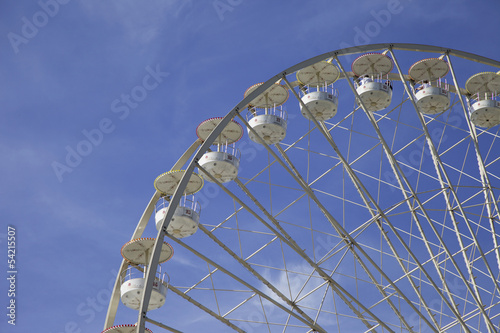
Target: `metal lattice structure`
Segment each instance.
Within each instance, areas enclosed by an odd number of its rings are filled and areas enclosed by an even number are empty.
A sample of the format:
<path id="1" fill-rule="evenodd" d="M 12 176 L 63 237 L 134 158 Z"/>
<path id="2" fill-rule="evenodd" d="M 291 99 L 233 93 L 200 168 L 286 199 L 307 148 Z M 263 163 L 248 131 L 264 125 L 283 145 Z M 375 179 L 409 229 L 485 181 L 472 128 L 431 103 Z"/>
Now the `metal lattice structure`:
<path id="1" fill-rule="evenodd" d="M 181 331 L 174 319 L 161 309 L 147 311 L 162 245 L 168 241 L 183 261 L 170 260 L 161 267 L 171 275 L 166 302 L 196 313 L 208 331 L 271 332 L 498 332 L 500 328 L 500 215 L 500 159 L 499 126 L 492 123 L 496 116 L 496 86 L 500 62 L 465 52 L 426 45 L 402 44 L 376 44 L 328 52 L 288 68 L 260 84 L 248 82 L 251 87 L 242 100 L 210 129 L 202 139 L 197 139 L 171 169 L 185 169 L 171 193 L 155 192 L 131 239 L 139 239 L 154 213 L 155 203 L 163 196 L 169 202 L 149 257 L 149 265 L 137 265 L 123 260 L 106 317 L 105 330 L 113 326 L 120 301 L 120 274 L 131 266 L 144 271 L 145 283 L 135 331 L 143 333 L 146 323 L 173 332 Z M 239 174 L 224 184 L 199 164 L 204 154 L 213 150 L 212 143 L 223 144 L 222 135 L 225 127 L 238 121 L 251 134 L 254 144 L 246 135 L 240 144 Z M 165 232 L 196 169 L 214 195 L 206 195 L 198 229 L 193 236 L 177 238 Z M 288 112 L 288 125 L 275 128 L 288 132 L 261 136 L 245 114 L 260 115 L 254 108 L 277 108 Z M 327 118 L 320 108 L 305 100 L 309 87 L 322 83 L 335 88 L 336 100 L 326 93 L 322 101 L 339 103 Z M 360 96 L 359 78 L 364 72 L 379 82 L 380 96 L 393 98 L 382 103 L 383 109 L 375 111 L 377 100 Z M 418 80 L 440 80 L 436 95 L 420 93 L 429 101 L 425 106 L 417 97 Z M 470 105 L 487 100 L 488 109 Z M 492 124 L 488 128 L 476 124 Z M 273 100 L 271 91 L 278 91 Z"/>

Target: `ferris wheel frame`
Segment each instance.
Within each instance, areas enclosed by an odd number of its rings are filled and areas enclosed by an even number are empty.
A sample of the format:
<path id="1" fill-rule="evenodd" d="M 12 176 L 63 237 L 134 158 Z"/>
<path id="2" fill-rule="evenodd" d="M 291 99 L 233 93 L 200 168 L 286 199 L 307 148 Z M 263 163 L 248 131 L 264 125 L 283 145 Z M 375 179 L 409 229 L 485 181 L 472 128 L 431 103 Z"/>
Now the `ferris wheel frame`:
<path id="1" fill-rule="evenodd" d="M 294 95 L 305 110 L 310 112 L 294 89 L 295 85 L 287 79 L 287 75 L 294 73 L 306 67 L 328 59 L 335 60 L 341 71 L 341 78 L 346 79 L 354 95 L 372 123 L 376 122 L 359 97 L 351 79 L 353 75 L 345 70 L 338 58 L 368 52 L 384 51 L 390 54 L 398 72 L 389 74 L 391 80 L 401 81 L 415 109 L 417 109 L 416 102 L 410 90 L 409 77 L 402 72 L 393 51 L 410 51 L 442 54 L 448 62 L 453 80 L 452 92 L 457 92 L 476 151 L 479 168 L 483 183 L 489 184 L 488 175 L 478 147 L 476 129 L 468 114 L 468 109 L 462 97 L 468 93 L 460 88 L 450 56 L 456 57 L 494 67 L 500 68 L 500 62 L 470 53 L 448 48 L 417 44 L 389 43 L 358 46 L 336 50 L 319 55 L 292 66 L 273 76 L 252 91 L 231 109 L 203 142 L 199 138 L 191 145 L 174 165 L 171 170 L 177 170 L 187 163 L 184 174 L 170 199 L 170 203 L 156 238 L 151 256 L 145 274 L 146 279 L 137 321 L 137 332 L 141 333 L 145 332 L 145 323 L 149 322 L 173 332 L 179 332 L 173 328 L 147 317 L 148 304 L 163 242 L 166 235 L 166 230 L 183 195 L 191 175 L 198 166 L 200 160 L 230 121 L 237 117 L 255 136 L 259 136 L 240 113 L 248 107 L 249 103 L 278 81 L 282 81 L 290 92 Z M 356 247 L 356 240 L 338 224 L 328 211 L 315 196 L 308 186 L 284 163 L 270 146 L 262 142 L 266 151 L 278 161 L 296 180 L 320 208 L 339 235 L 344 235 L 347 241 Z M 323 122 L 318 122 L 313 115 L 308 113 L 314 124 L 340 158 L 349 175 L 360 187 L 359 192 L 367 202 L 375 202 L 366 196 L 366 191 L 347 161 L 343 160 L 342 155 Z M 123 260 L 114 286 L 103 329 L 109 329 L 113 324 L 120 300 L 120 273 L 128 267 L 127 261 Z M 439 173 L 442 186 L 447 186 L 446 173 L 431 139 L 431 134 L 426 130 L 425 121 L 422 115 L 417 112 L 424 131 L 434 164 Z M 131 240 L 141 237 L 147 223 L 154 212 L 155 203 L 162 194 L 156 191 L 147 206 L 136 227 Z M 397 175 L 402 174 L 399 164 L 391 153 L 391 149 L 384 140 L 378 127 L 374 126 L 391 166 Z M 343 288 L 327 275 L 323 276 L 336 288 Z M 485 189 L 487 196 L 495 199 L 491 187 Z M 380 319 L 377 324 L 391 332 L 391 329 Z M 380 218 L 384 215 L 383 210 L 374 206 Z M 357 306 L 367 313 L 371 312 L 359 302 Z M 497 216 L 499 211 L 497 201 L 492 200 Z M 397 179 L 401 186 L 405 186 L 404 176 Z M 322 331 L 320 327 L 310 324 L 311 330 Z M 227 320 L 226 324 L 239 331 L 241 331 Z M 496 326 L 490 322 L 489 329 L 495 330 Z M 487 319 L 488 317 L 484 309 L 479 309 Z M 315 267 L 316 263 L 310 262 L 311 266 Z M 380 269 L 380 275 L 385 273 Z M 461 279 L 468 280 L 463 275 Z M 359 252 L 364 250 L 358 247 Z M 395 284 L 393 289 L 398 290 Z M 376 316 L 371 317 L 377 321 Z M 495 214 L 490 211 L 490 216 Z M 474 298 L 474 292 L 470 293 Z M 465 323 L 460 323 L 465 327 Z"/>

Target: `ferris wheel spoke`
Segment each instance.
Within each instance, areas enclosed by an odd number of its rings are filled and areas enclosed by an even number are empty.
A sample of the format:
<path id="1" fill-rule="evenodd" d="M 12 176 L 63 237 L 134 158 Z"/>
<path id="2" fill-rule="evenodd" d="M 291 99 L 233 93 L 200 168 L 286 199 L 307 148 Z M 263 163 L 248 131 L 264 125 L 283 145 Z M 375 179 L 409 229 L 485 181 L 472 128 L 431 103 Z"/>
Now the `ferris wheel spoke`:
<path id="1" fill-rule="evenodd" d="M 383 149 L 393 171 L 395 177 L 399 184 L 402 194 L 408 199 L 410 193 L 414 200 L 418 205 L 423 215 L 428 222 L 433 232 L 439 240 L 440 245 L 445 249 L 448 256 L 470 292 L 471 291 L 466 279 L 460 269 L 460 268 L 451 255 L 451 253 L 442 238 L 433 225 L 433 223 L 412 186 L 402 171 L 400 166 L 386 142 L 372 114 L 366 110 L 362 101 L 360 103 L 377 134 L 378 137 L 382 144 Z M 436 271 L 439 275 L 450 302 L 446 302 L 450 309 L 461 323 L 463 328 L 468 331 L 468 329 L 465 323 L 461 318 L 460 313 L 453 299 L 453 296 L 441 271 L 441 268 L 437 262 L 433 260 Z M 417 225 L 425 246 L 431 258 L 434 257 L 432 249 L 430 247 L 425 234 L 424 229 L 419 220 L 415 210 L 414 211 L 410 205 L 410 209 L 413 217 Z M 350 87 L 354 95 L 359 99 L 360 98 L 351 81 L 348 81 Z M 342 72 L 346 72 L 345 71 L 340 61 L 336 57 L 336 60 Z M 476 299 L 476 303 L 480 306 L 480 302 Z"/>
<path id="2" fill-rule="evenodd" d="M 416 194 L 415 190 L 413 189 L 401 170 L 400 166 L 389 149 L 388 150 L 384 144 L 384 149 L 389 160 L 392 160 L 393 172 L 399 180 L 403 194 L 405 192 L 402 180 L 406 185 L 407 191 L 409 191 L 422 212 L 422 216 L 428 221 L 431 226 L 435 222 L 430 219 L 426 210 Z M 453 296 L 446 283 L 445 277 L 442 274 L 438 263 L 434 261 L 435 263 L 436 271 L 438 271 L 446 291 L 450 300 L 448 304 L 450 309 L 457 317 L 457 318 L 461 323 L 463 328 L 467 329 L 465 323 L 460 316 L 457 306 L 453 300 Z M 432 227 L 434 230 L 434 234 L 437 235 L 440 241 L 440 245 L 444 248 L 448 257 L 453 263 L 455 268 L 461 277 L 462 280 L 471 293 L 470 287 L 467 280 L 461 271 L 458 264 L 455 261 L 453 256 L 437 231 Z M 428 242 L 422 227 L 420 224 L 419 219 L 414 215 L 415 221 L 416 221 L 423 239 L 427 247 Z M 478 306 L 481 306 L 481 301 L 474 297 Z M 441 192 L 446 192 L 446 187 L 441 186 Z M 428 247 L 429 252 L 431 257 L 433 257 L 432 250 Z M 372 120 L 372 123 L 379 134 L 380 132 Z M 384 142 L 384 138 L 380 135 L 381 140 Z M 412 209 L 412 213 L 415 214 L 416 211 Z M 371 115 L 368 115 L 370 119 L 372 119 Z M 465 251 L 460 251 L 461 253 Z"/>
<path id="3" fill-rule="evenodd" d="M 257 294 L 264 299 L 271 303 L 275 306 L 313 329 L 317 330 L 321 332 L 327 332 L 315 324 L 313 324 L 306 319 L 300 316 L 282 305 L 266 294 L 261 291 L 257 288 L 244 280 L 240 278 L 229 270 L 223 267 L 190 246 L 178 239 L 168 234 L 167 235 L 168 237 L 203 260 L 204 261 L 217 268 L 222 272 L 250 290 Z"/>
<path id="4" fill-rule="evenodd" d="M 351 302 L 355 301 L 360 306 L 362 305 L 353 297 L 345 291 L 338 291 L 341 287 L 332 279 L 315 263 L 304 252 L 295 242 L 279 225 L 275 218 L 269 213 L 265 209 L 256 198 L 251 195 L 250 191 L 246 190 L 241 182 L 235 179 L 235 182 L 241 187 L 247 195 L 251 197 L 252 201 L 256 204 L 281 232 L 281 233 L 274 229 L 247 206 L 236 196 L 221 184 L 219 184 L 223 190 L 227 193 L 242 206 L 246 206 L 246 210 L 250 212 L 258 219 L 278 236 L 280 240 L 286 243 L 301 256 L 324 278 L 328 279 L 332 283 L 337 286 L 333 289 L 337 292 L 341 292 L 343 298 L 348 306 L 354 311 Z M 304 185 L 304 181 L 296 178 L 296 179 L 300 184 L 308 193 L 312 193 L 310 187 Z M 373 318 L 379 322 L 382 322 L 378 318 L 365 307 L 363 306 L 370 315 Z M 281 161 L 275 153 L 267 147 L 275 159 Z M 357 314 L 363 322 L 368 323 L 356 309 Z M 213 182 L 218 183 L 218 182 L 212 175 L 206 174 L 211 178 Z M 281 152 L 284 153 L 280 146 L 276 145 L 277 149 Z M 349 295 L 352 299 L 345 299 L 345 295 Z M 301 177 L 296 174 L 293 177 Z M 375 280 L 374 284 L 378 286 Z M 203 168 L 199 168 L 204 172 Z"/>
<path id="5" fill-rule="evenodd" d="M 350 306 L 351 302 L 356 299 L 348 293 L 344 289 L 344 291 L 339 290 L 338 285 L 333 285 L 332 288 L 344 301 L 344 302 Z M 259 205 L 262 210 L 264 209 L 258 202 L 256 198 L 245 188 L 243 184 L 236 179 L 236 183 L 241 187 L 247 195 L 251 197 L 252 201 Z M 370 327 L 367 321 L 363 318 L 362 314 L 358 312 L 354 308 L 350 307 L 366 325 Z M 281 228 L 277 222 L 275 224 L 281 231 L 287 239 L 293 241 L 293 239 Z M 275 221 L 275 217 L 268 213 L 266 213 L 267 217 L 273 221 Z M 318 270 L 319 266 L 318 268 L 315 263 L 313 266 L 313 272 Z M 331 276 L 335 271 L 335 270 L 329 275 L 331 280 L 327 280 L 330 285 L 332 281 Z M 374 315 L 367 311 L 374 319 L 378 320 Z M 296 294 L 300 296 L 300 291 Z M 344 244 L 345 247 L 348 247 L 348 245 Z M 301 300 L 295 300 L 295 301 L 299 302 Z M 318 316 L 320 311 L 318 308 Z M 307 282 L 302 286 L 305 287 L 305 286 Z M 349 296 L 347 299 L 345 295 Z M 294 241 L 293 244 L 297 244 Z M 311 273 L 310 276 L 311 277 L 313 273 Z M 357 305 L 360 306 L 360 304 Z"/>
<path id="6" fill-rule="evenodd" d="M 347 163 L 340 153 L 338 153 L 340 157 L 344 164 L 344 167 L 349 170 L 349 175 L 351 175 L 353 182 L 357 184 L 362 190 L 360 192 L 367 207 L 371 201 L 376 207 L 370 211 L 372 214 L 372 222 L 376 222 L 376 220 L 382 218 L 386 220 L 388 225 L 397 236 L 400 240 L 402 244 L 404 244 L 397 232 L 389 221 L 386 214 L 384 214 L 376 202 L 370 195 L 357 176 L 355 171 L 350 167 L 356 160 L 350 163 L 352 164 Z M 392 254 L 399 262 L 405 273 L 402 277 L 407 277 L 419 297 L 420 301 L 428 312 L 430 318 L 434 321 L 434 325 L 437 327 L 439 326 L 430 312 L 425 300 L 422 296 L 405 267 L 403 263 L 403 259 L 399 256 L 395 250 L 393 245 L 389 238 L 385 237 L 385 241 L 389 246 L 391 248 Z M 409 248 L 406 248 L 410 256 L 417 262 L 416 257 Z M 381 228 L 381 234 L 385 236 L 386 232 Z M 374 211 L 378 211 L 377 215 Z M 423 270 L 423 266 L 419 267 Z M 353 230 L 352 234 L 356 232 Z M 429 275 L 426 273 L 427 277 Z"/>
<path id="7" fill-rule="evenodd" d="M 448 190 L 442 191 L 449 215 L 452 221 L 461 250 L 465 247 L 463 241 L 462 234 L 458 228 L 458 222 L 452 206 L 450 194 L 455 201 L 456 205 L 473 241 L 474 245 L 483 261 L 486 268 L 496 290 L 500 292 L 500 288 L 491 268 L 478 241 L 474 231 L 473 231 L 466 213 L 462 206 L 461 202 L 457 195 L 440 157 L 434 144 L 426 124 L 421 114 L 418 109 L 414 96 L 410 93 L 407 82 L 403 82 L 406 92 L 411 99 L 416 113 L 424 131 L 428 147 L 429 147 L 441 188 Z M 476 294 L 478 305 L 482 310 L 483 302 L 477 285 L 475 281 L 474 274 L 472 270 L 473 266 L 466 255 L 466 251 L 461 251 L 466 267 L 468 271 L 471 283 Z M 482 312 L 485 320 L 493 331 L 495 326 L 491 322 L 488 315 L 483 308 Z M 389 50 L 390 53 L 401 77 L 402 75 L 397 59 L 392 51 L 393 50 Z"/>
<path id="8" fill-rule="evenodd" d="M 169 283 L 168 289 L 189 302 L 207 313 L 213 317 L 220 321 L 234 330 L 241 333 L 246 333 L 227 319 L 213 311 L 208 308 L 201 303 L 197 301 L 193 298 L 189 296 L 184 292 L 175 287 L 170 284 Z"/>
<path id="9" fill-rule="evenodd" d="M 255 270 L 252 267 L 247 261 L 242 259 L 221 241 L 205 228 L 204 226 L 200 225 L 199 228 L 210 238 L 234 258 L 238 262 L 243 266 L 250 272 L 261 282 L 266 286 L 293 309 L 299 313 L 306 320 L 312 325 L 316 325 L 312 319 L 297 306 L 294 302 L 289 299 L 283 294 L 272 284 L 260 274 Z M 325 330 L 321 328 L 322 332 Z"/>
<path id="10" fill-rule="evenodd" d="M 333 141 L 333 139 L 328 134 L 330 133 L 323 129 L 323 132 L 325 136 L 330 143 L 330 144 L 334 149 L 342 160 L 342 158 L 338 149 Z M 456 306 L 453 310 L 458 319 L 460 317 L 456 308 Z M 286 79 L 286 77 L 284 77 L 285 82 L 287 83 L 290 89 L 292 88 Z M 371 201 L 365 199 L 365 203 L 369 208 L 369 204 L 367 204 Z M 308 106 L 303 105 L 303 109 L 304 107 L 308 112 L 307 107 Z M 320 128 L 320 125 L 319 124 L 315 125 L 319 128 Z M 417 290 L 416 286 L 414 284 L 414 289 Z M 298 98 L 295 92 L 292 90 L 296 96 L 298 100 Z M 432 317 L 434 316 L 430 315 L 431 318 L 434 318 Z M 375 119 L 371 118 L 369 119 L 373 120 Z M 372 123 L 377 123 L 373 121 L 372 121 Z M 465 323 L 463 323 L 463 324 L 465 328 Z M 343 68 L 341 67 L 342 72 L 343 70 Z M 341 66 L 341 65 L 339 62 L 339 66 Z M 430 324 L 428 321 L 427 324 Z M 351 168 L 351 172 L 352 174 L 352 170 Z M 359 190 L 357 191 L 361 193 Z M 423 317 L 422 315 L 419 316 Z M 352 85 L 351 88 L 353 88 Z M 413 189 L 412 192 L 414 192 Z M 443 279 L 442 279 L 443 281 L 445 280 Z"/>
<path id="11" fill-rule="evenodd" d="M 482 315 L 480 310 L 476 308 L 468 313 L 464 314 L 464 320 L 468 321 L 474 318 L 474 317 L 478 317 Z M 455 321 L 450 323 L 443 327 L 443 331 L 449 330 L 451 328 L 458 325 L 458 321 Z M 493 303 L 489 306 L 484 309 L 489 312 L 493 307 L 500 305 L 500 301 L 495 302 L 497 303 Z M 496 315 L 491 317 L 492 320 L 496 319 L 500 316 Z"/>
<path id="12" fill-rule="evenodd" d="M 332 138 L 327 135 L 326 134 L 327 130 L 326 132 L 323 128 L 323 132 L 336 152 L 340 157 L 338 150 L 333 142 Z M 296 93 L 292 89 L 289 83 L 286 78 L 285 76 L 284 79 L 288 86 L 292 91 L 298 100 L 301 102 Z M 307 106 L 303 105 L 301 106 L 308 111 Z M 316 124 L 316 127 L 320 128 L 320 124 Z M 365 205 L 366 203 L 369 208 L 369 206 L 367 203 L 369 201 L 365 200 Z M 413 285 L 415 290 L 417 290 L 416 286 L 414 285 Z M 430 316 L 432 318 L 433 318 L 431 314 Z M 426 323 L 430 324 L 429 322 Z M 312 116 L 311 117 L 314 119 Z M 288 159 L 287 161 L 289 161 Z M 352 173 L 352 170 L 351 171 Z M 373 216 L 373 213 L 372 214 Z M 424 303 L 425 305 L 425 302 Z"/>
<path id="13" fill-rule="evenodd" d="M 428 325 L 432 328 L 433 326 L 422 313 L 421 314 L 409 300 L 374 261 L 364 251 L 359 245 L 342 227 L 316 197 L 305 181 L 300 179 L 300 175 L 297 171 L 295 176 L 299 177 L 299 181 L 304 188 L 309 193 L 309 197 L 313 199 L 335 229 L 339 235 L 349 246 L 353 255 L 369 277 L 382 295 L 388 304 L 406 327 L 411 331 L 410 327 L 406 321 L 387 295 L 383 288 L 380 287 L 369 268 L 364 262 L 356 251 L 358 251 L 366 258 L 379 274 L 381 274 L 398 293 Z M 284 151 L 280 150 L 280 147 L 277 147 L 287 163 L 292 170 L 296 170 Z M 369 206 L 368 206 L 369 210 L 373 209 Z M 335 146 L 332 140 L 331 143 Z M 341 157 L 340 153 L 337 154 Z M 320 128 L 322 127 L 318 126 L 316 127 Z M 353 249 L 354 246 L 356 250 Z"/>
<path id="14" fill-rule="evenodd" d="M 495 216 L 498 221 L 500 218 L 500 209 L 493 193 L 493 189 L 482 157 L 480 151 L 475 127 L 472 123 L 468 115 L 467 109 L 462 98 L 460 98 L 461 104 L 474 146 L 479 170 L 485 191 L 484 191 L 486 207 L 487 208 L 494 247 L 496 250 L 497 265 L 500 272 L 500 251 L 497 238 Z M 455 71 L 449 54 L 446 55 L 449 65 L 454 83 L 457 87 L 457 80 Z M 492 211 L 495 210 L 496 214 Z"/>
<path id="15" fill-rule="evenodd" d="M 299 248 L 292 238 L 280 227 L 285 236 L 273 228 L 258 215 L 247 206 L 236 196 L 223 186 L 220 184 L 221 188 L 227 193 L 236 201 L 241 205 L 245 207 L 247 211 L 251 212 L 257 219 L 278 236 L 280 240 L 286 243 L 304 259 L 324 278 L 328 279 L 330 283 L 334 285 L 332 289 L 337 292 L 344 301 L 358 316 L 369 328 L 370 326 L 362 314 L 355 309 L 351 303 L 351 302 L 355 302 L 358 306 L 362 306 L 355 297 L 352 296 L 345 291 L 341 291 L 341 287 L 322 270 L 318 265 L 307 256 L 303 250 Z M 260 208 L 273 223 L 277 226 L 279 226 L 279 224 L 272 215 L 267 212 L 264 207 L 260 206 Z M 368 310 L 367 312 L 374 320 L 381 321 L 375 315 Z M 239 186 L 244 188 L 244 185 L 237 179 L 235 179 Z M 259 201 L 257 199 L 253 198 L 254 203 L 259 205 Z M 249 196 L 253 197 L 247 189 L 245 190 Z M 217 183 L 218 182 L 214 177 L 212 180 Z M 203 171 L 203 167 L 199 169 Z M 349 298 L 345 298 L 347 294 Z"/>
<path id="16" fill-rule="evenodd" d="M 178 333 L 182 333 L 182 332 L 176 329 L 162 323 L 152 319 L 148 317 L 147 317 L 144 319 L 148 322 L 153 324 L 170 332 Z"/>

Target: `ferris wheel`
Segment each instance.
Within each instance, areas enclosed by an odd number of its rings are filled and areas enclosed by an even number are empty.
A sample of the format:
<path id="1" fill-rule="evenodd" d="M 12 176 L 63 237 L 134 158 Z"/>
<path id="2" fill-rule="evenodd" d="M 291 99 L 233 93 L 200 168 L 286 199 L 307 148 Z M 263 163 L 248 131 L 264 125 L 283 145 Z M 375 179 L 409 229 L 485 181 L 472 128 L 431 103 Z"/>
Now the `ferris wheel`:
<path id="1" fill-rule="evenodd" d="M 262 83 L 250 82 L 242 100 L 225 115 L 216 115 L 193 128 L 193 143 L 174 166 L 152 182 L 155 192 L 130 239 L 121 249 L 123 259 L 110 302 L 103 332 L 187 331 L 252 332 L 498 332 L 500 328 L 500 97 L 500 62 L 473 54 L 435 46 L 396 43 L 360 46 L 325 53 L 288 68 Z M 130 313 L 130 322 L 117 325 L 115 319 L 120 312 Z M 156 237 L 142 237 L 147 224 L 155 225 Z"/>

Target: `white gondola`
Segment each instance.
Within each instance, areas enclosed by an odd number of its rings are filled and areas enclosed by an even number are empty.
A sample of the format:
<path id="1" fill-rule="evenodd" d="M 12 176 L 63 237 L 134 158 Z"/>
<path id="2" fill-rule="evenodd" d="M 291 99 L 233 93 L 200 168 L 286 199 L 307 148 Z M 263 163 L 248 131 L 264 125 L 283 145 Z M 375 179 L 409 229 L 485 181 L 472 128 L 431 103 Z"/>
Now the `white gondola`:
<path id="1" fill-rule="evenodd" d="M 205 153 L 199 161 L 199 165 L 207 172 L 211 175 L 218 181 L 222 183 L 230 182 L 236 178 L 238 174 L 240 156 L 241 154 L 239 150 L 234 147 L 229 145 L 219 146 L 220 151 L 213 151 Z M 211 178 L 202 172 L 201 174 L 203 178 L 208 181 L 213 182 Z"/>
<path id="2" fill-rule="evenodd" d="M 128 262 L 133 265 L 121 273 L 121 285 L 120 289 L 122 301 L 127 307 L 138 310 L 139 308 L 145 283 L 145 279 L 144 275 L 146 271 L 146 266 L 150 262 L 156 240 L 155 238 L 138 238 L 130 241 L 123 245 L 121 252 L 124 259 Z M 153 285 L 153 290 L 151 294 L 151 300 L 148 306 L 149 310 L 161 307 L 165 301 L 165 297 L 168 286 L 168 275 L 160 270 L 156 275 Z M 173 254 L 173 249 L 168 243 L 163 242 L 157 263 L 162 263 L 172 258 Z M 138 266 L 143 266 L 143 269 L 138 270 Z"/>
<path id="3" fill-rule="evenodd" d="M 280 106 L 285 103 L 289 96 L 288 90 L 282 84 L 276 83 L 268 88 L 262 93 L 250 101 L 248 105 L 247 121 L 249 126 L 257 133 L 257 135 L 247 128 L 250 139 L 260 144 L 262 140 L 269 145 L 278 143 L 285 138 L 287 126 L 287 114 Z M 245 91 L 244 96 L 245 98 L 263 84 L 259 83 L 252 86 Z"/>
<path id="4" fill-rule="evenodd" d="M 448 85 L 440 80 L 430 82 L 421 82 L 414 91 L 415 98 L 417 105 L 419 111 L 425 114 L 437 114 L 442 112 L 446 110 L 450 107 L 450 95 Z"/>
<path id="5" fill-rule="evenodd" d="M 392 82 L 379 76 L 371 77 L 373 76 L 365 76 L 358 81 L 358 85 L 356 90 L 367 111 L 373 112 L 382 110 L 386 108 L 391 104 L 392 96 Z M 358 105 L 362 104 L 358 101 Z"/>
<path id="6" fill-rule="evenodd" d="M 490 128 L 500 124 L 500 103 L 498 95 L 484 94 L 476 94 L 469 99 L 469 107 L 470 117 L 473 124 L 479 127 Z"/>
<path id="7" fill-rule="evenodd" d="M 121 285 L 120 290 L 122 303 L 128 307 L 135 310 L 139 310 L 145 283 L 145 279 L 144 275 L 146 270 L 142 272 L 132 267 L 130 267 L 121 273 Z M 168 286 L 169 279 L 167 274 L 161 272 L 161 266 L 158 266 L 159 270 L 156 274 L 148 307 L 148 311 L 159 308 L 164 305 Z"/>
<path id="8" fill-rule="evenodd" d="M 443 79 L 449 71 L 448 63 L 441 58 L 429 58 L 418 61 L 411 66 L 408 73 L 412 80 L 418 83 L 414 86 L 413 91 L 418 109 L 421 113 L 428 114 L 437 114 L 447 110 L 450 106 L 450 99 L 449 86 Z"/>
<path id="9" fill-rule="evenodd" d="M 174 214 L 167 227 L 167 233 L 176 238 L 182 238 L 193 235 L 198 229 L 199 221 L 200 219 L 201 207 L 199 203 L 193 199 L 187 198 L 185 195 L 175 210 Z M 157 202 L 155 208 L 155 221 L 157 230 L 159 230 L 168 209 L 169 203 L 163 196 Z"/>
<path id="10" fill-rule="evenodd" d="M 239 150 L 235 148 L 234 143 L 242 138 L 243 132 L 242 126 L 233 120 L 226 125 L 212 144 L 216 146 L 215 150 L 207 152 L 202 156 L 198 163 L 203 170 L 200 174 L 206 181 L 214 182 L 211 177 L 205 174 L 205 172 L 209 174 L 219 182 L 224 183 L 234 180 L 238 174 L 240 156 L 241 154 Z M 223 118 L 219 117 L 206 120 L 199 125 L 196 131 L 200 140 L 205 141 L 212 132 L 218 125 Z"/>
<path id="11" fill-rule="evenodd" d="M 384 53 L 368 53 L 360 56 L 354 60 L 351 67 L 353 72 L 358 78 L 356 81 L 357 85 L 356 90 L 360 100 L 356 100 L 358 105 L 364 105 L 367 111 L 373 112 L 385 109 L 391 104 L 392 96 L 392 83 L 388 77 L 388 73 L 393 69 L 393 61 Z"/>
<path id="12" fill-rule="evenodd" d="M 493 72 L 482 72 L 472 76 L 466 81 L 465 88 L 471 96 L 468 98 L 469 104 L 470 119 L 475 126 L 486 128 L 490 128 L 499 124 L 500 124 L 500 104 L 499 100 L 500 84 L 500 74 Z"/>
<path id="13" fill-rule="evenodd" d="M 305 106 L 306 106 L 310 113 L 307 112 L 301 102 L 300 109 L 303 116 L 307 119 L 312 120 L 311 115 L 319 121 L 324 121 L 330 119 L 336 115 L 338 108 L 338 91 L 331 85 L 326 85 L 322 86 L 316 87 L 316 91 L 310 91 L 310 87 L 304 87 L 305 94 L 301 99 Z"/>
<path id="14" fill-rule="evenodd" d="M 322 61 L 298 71 L 296 75 L 297 79 L 301 86 L 301 91 L 303 95 L 301 98 L 300 109 L 303 116 L 311 121 L 313 117 L 319 121 L 324 121 L 330 119 L 336 115 L 338 108 L 338 90 L 334 88 L 333 83 L 340 77 L 340 72 L 338 68 L 329 61 Z"/>
<path id="15" fill-rule="evenodd" d="M 249 138 L 256 143 L 261 143 L 261 138 L 266 144 L 270 145 L 278 143 L 284 139 L 286 135 L 287 125 L 287 112 L 280 107 L 276 107 L 271 108 L 259 109 L 254 107 L 249 110 L 246 117 L 249 125 L 258 135 L 257 137 L 249 128 L 248 131 Z"/>

